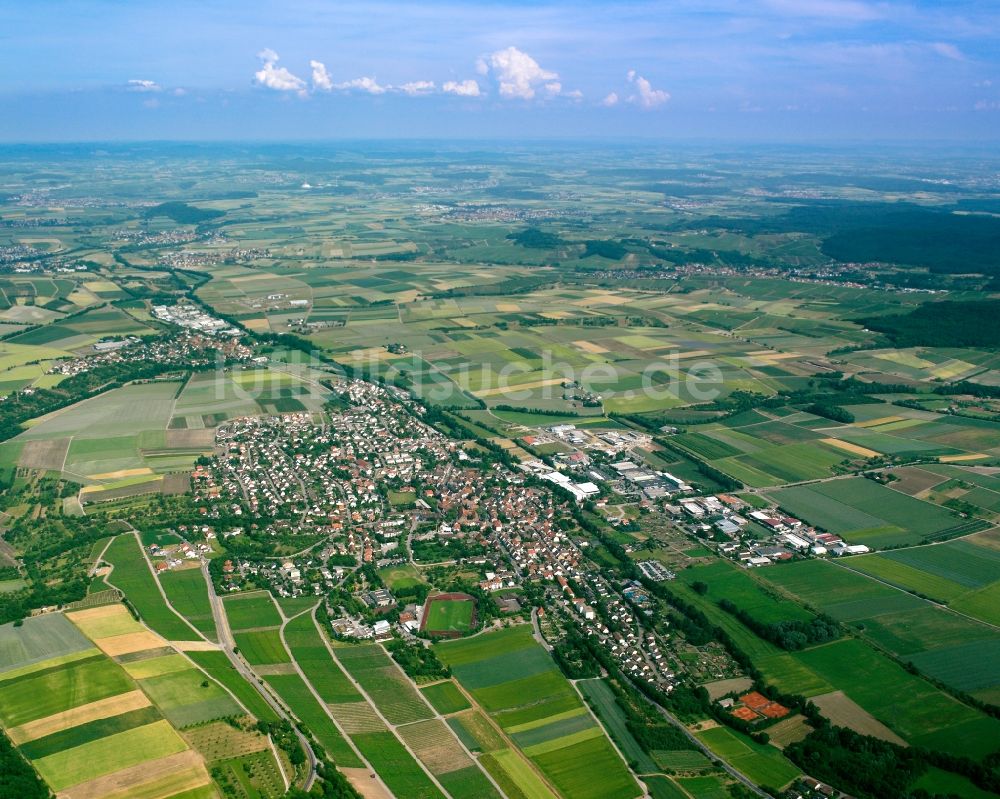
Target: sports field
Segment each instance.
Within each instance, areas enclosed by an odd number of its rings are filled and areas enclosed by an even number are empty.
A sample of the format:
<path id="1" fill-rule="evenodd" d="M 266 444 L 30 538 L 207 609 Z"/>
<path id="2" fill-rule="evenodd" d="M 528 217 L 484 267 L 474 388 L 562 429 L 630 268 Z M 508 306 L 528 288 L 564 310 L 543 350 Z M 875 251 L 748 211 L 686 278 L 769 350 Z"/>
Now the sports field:
<path id="1" fill-rule="evenodd" d="M 431 634 L 440 633 L 459 634 L 467 632 L 472 629 L 475 617 L 475 601 L 472 597 L 460 598 L 432 597 L 428 598 L 425 605 L 421 628 Z"/>

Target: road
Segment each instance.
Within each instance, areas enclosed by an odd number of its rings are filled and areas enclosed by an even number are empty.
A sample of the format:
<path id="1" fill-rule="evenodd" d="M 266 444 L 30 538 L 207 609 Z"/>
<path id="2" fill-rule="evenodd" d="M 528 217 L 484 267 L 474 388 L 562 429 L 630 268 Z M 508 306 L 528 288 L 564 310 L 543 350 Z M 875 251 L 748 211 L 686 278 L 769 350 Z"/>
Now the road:
<path id="1" fill-rule="evenodd" d="M 279 702 L 261 687 L 258 675 L 234 652 L 235 642 L 221 598 L 217 595 L 208 568 L 207 562 L 203 562 L 201 569 L 206 582 L 215 625 L 222 648 L 233 666 L 247 682 L 255 688 L 269 705 L 273 708 L 280 718 L 291 721 L 290 716 Z M 293 728 L 298 739 L 306 754 L 309 767 L 309 772 L 304 785 L 304 790 L 308 792 L 315 782 L 317 775 L 317 757 L 309 742 L 293 722 Z"/>

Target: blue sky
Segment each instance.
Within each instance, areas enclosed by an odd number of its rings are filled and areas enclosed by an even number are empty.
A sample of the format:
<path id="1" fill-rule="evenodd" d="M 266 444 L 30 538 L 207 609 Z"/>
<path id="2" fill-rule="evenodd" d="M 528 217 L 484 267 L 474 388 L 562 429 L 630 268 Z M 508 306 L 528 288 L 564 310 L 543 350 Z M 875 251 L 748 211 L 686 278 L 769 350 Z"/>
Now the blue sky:
<path id="1" fill-rule="evenodd" d="M 220 0 L 74 0 L 34 0 L 0 5 L 0 139 L 10 141 L 125 139 L 425 137 L 487 138 L 632 136 L 664 139 L 831 140 L 942 139 L 976 141 L 1000 139 L 1000 4 L 992 0 L 675 0 L 671 2 L 355 2 Z"/>

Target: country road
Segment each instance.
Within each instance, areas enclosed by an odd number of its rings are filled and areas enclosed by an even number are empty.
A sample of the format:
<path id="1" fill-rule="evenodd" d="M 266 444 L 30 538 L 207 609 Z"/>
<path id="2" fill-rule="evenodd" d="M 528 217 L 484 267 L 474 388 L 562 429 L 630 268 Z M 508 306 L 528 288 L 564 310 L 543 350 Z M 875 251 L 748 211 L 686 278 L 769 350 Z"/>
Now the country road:
<path id="1" fill-rule="evenodd" d="M 281 704 L 265 690 L 261 687 L 258 675 L 234 652 L 235 642 L 221 598 L 217 595 L 209 572 L 207 563 L 203 562 L 201 568 L 206 583 L 214 621 L 222 649 L 235 669 L 253 686 L 282 719 L 291 720 L 289 715 Z M 315 782 L 317 774 L 317 758 L 308 740 L 293 722 L 293 728 L 298 739 L 306 754 L 309 766 L 309 773 L 305 781 L 304 790 L 308 792 Z"/>

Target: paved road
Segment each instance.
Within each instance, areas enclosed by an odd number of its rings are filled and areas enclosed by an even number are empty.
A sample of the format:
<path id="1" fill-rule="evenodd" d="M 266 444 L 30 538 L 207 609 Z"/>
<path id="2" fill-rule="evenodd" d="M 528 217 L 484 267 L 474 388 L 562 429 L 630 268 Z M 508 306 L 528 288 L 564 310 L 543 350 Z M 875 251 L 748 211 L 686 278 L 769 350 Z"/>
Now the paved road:
<path id="1" fill-rule="evenodd" d="M 681 731 L 701 752 L 714 761 L 718 761 L 726 772 L 762 799 L 771 799 L 770 795 L 759 789 L 756 784 L 714 753 L 693 734 L 688 730 L 686 726 L 675 717 L 640 691 L 637 694 L 659 711 L 666 720 Z"/>
<path id="2" fill-rule="evenodd" d="M 261 687 L 258 675 L 234 652 L 235 642 L 221 598 L 217 594 L 206 563 L 202 562 L 202 571 L 207 584 L 208 594 L 217 631 L 222 649 L 234 667 L 260 694 L 282 719 L 290 720 L 289 715 L 277 700 Z M 304 790 L 308 792 L 312 788 L 317 776 L 317 758 L 309 742 L 293 723 L 293 728 L 298 739 L 306 754 L 309 766 L 309 772 L 304 785 Z"/>

